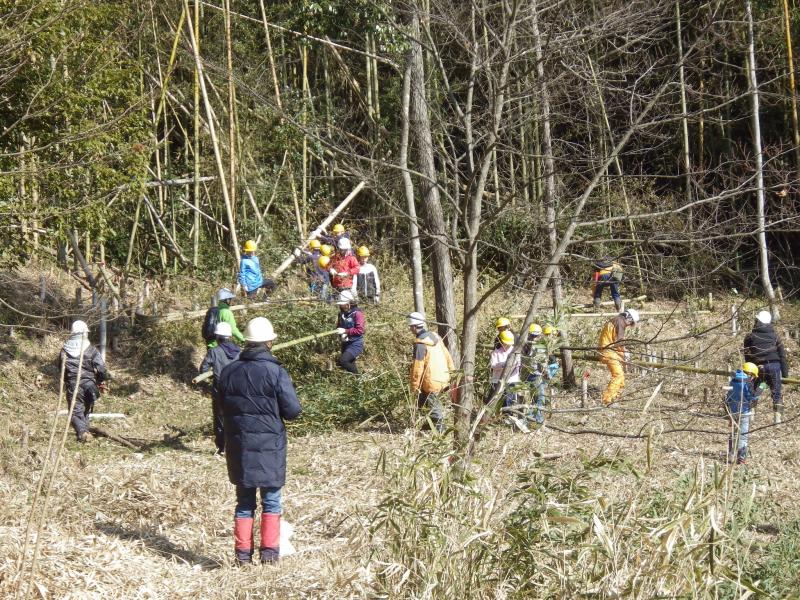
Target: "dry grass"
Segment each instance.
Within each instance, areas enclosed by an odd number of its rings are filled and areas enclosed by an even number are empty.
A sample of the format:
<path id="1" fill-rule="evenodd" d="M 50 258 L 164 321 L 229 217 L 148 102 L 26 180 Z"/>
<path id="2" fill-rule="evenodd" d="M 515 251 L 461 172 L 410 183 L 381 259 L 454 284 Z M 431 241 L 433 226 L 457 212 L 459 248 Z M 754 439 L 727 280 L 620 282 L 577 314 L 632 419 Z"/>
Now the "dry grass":
<path id="1" fill-rule="evenodd" d="M 644 414 L 640 411 L 661 374 L 632 376 L 621 410 L 552 415 L 548 431 L 522 436 L 501 425 L 491 428 L 479 445 L 469 489 L 460 496 L 444 483 L 449 473 L 438 460 L 443 452 L 428 435 L 364 429 L 291 438 L 284 517 L 295 526 L 294 544 L 299 551 L 275 568 L 236 569 L 231 563 L 233 494 L 222 461 L 212 455 L 208 399 L 169 373 L 140 372 L 112 357 L 111 364 L 119 376 L 98 410 L 128 413 L 126 421 L 104 424 L 109 430 L 146 443 L 146 450 L 137 454 L 101 438 L 81 447 L 70 437 L 51 499 L 34 593 L 47 598 L 248 598 L 461 597 L 457 592 L 472 589 L 476 597 L 509 597 L 532 582 L 520 571 L 499 568 L 491 560 L 514 546 L 508 531 L 509 518 L 521 519 L 519 478 L 540 471 L 540 486 L 587 476 L 585 486 L 597 510 L 582 514 L 557 485 L 548 492 L 569 518 L 589 518 L 590 528 L 576 545 L 606 545 L 613 566 L 580 592 L 608 598 L 624 587 L 636 570 L 631 558 L 640 556 L 639 568 L 665 561 L 675 573 L 687 572 L 689 561 L 704 550 L 711 515 L 728 515 L 718 526 L 730 541 L 719 561 L 731 570 L 767 551 L 784 523 L 796 515 L 800 484 L 795 476 L 800 458 L 795 390 L 787 391 L 787 425 L 753 434 L 750 465 L 733 473 L 733 480 L 718 490 L 709 484 L 721 473 L 725 437 L 692 432 L 658 435 L 660 430 L 678 428 L 724 431 L 724 424 L 716 416 L 722 379 L 668 375 L 661 394 Z M 13 595 L 30 498 L 44 463 L 55 372 L 50 362 L 61 344 L 62 336 L 20 337 L 6 344 L 0 368 L 0 466 L 0 596 Z M 441 529 L 441 543 L 434 544 L 420 516 L 396 521 L 404 528 L 393 535 L 381 526 L 381 510 L 399 498 L 418 508 L 427 503 Z M 549 565 L 548 582 L 563 580 L 562 598 L 591 570 L 587 554 L 570 554 L 562 542 L 552 541 L 552 552 L 562 552 L 560 561 Z M 705 347 L 723 365 L 742 339 L 720 334 L 669 345 L 687 356 Z M 679 542 L 672 554 L 664 554 L 665 526 L 645 506 L 662 510 L 662 516 L 692 514 L 678 526 Z M 654 431 L 652 441 L 642 440 L 562 433 L 556 430 L 597 430 L 623 434 Z M 551 510 L 535 522 L 568 533 L 569 519 L 559 522 Z M 492 575 L 477 589 L 467 576 L 470 564 Z M 582 321 L 573 331 L 574 339 L 591 341 L 594 331 Z M 696 488 L 693 510 L 681 512 L 675 503 Z M 579 405 L 575 396 L 559 395 L 555 409 Z M 398 475 L 419 476 L 417 488 L 402 488 Z M 592 364 L 592 386 L 603 386 L 606 374 Z M 423 567 L 436 576 L 422 583 L 414 579 Z M 639 509 L 628 513 L 611 512 L 635 500 Z M 615 467 L 586 467 L 590 460 L 611 461 Z M 711 403 L 703 404 L 702 387 L 713 388 Z M 659 326 L 650 321 L 641 334 L 654 335 Z M 400 312 L 405 297 L 385 309 Z M 762 410 L 756 426 L 766 424 L 768 410 Z M 541 454 L 562 456 L 543 464 Z M 750 502 L 747 516 L 735 507 Z M 29 437 L 25 447 L 19 442 L 25 429 Z M 651 534 L 650 545 L 636 547 Z M 664 580 L 665 591 L 677 584 Z M 653 597 L 639 589 L 636 597 Z M 402 545 L 413 538 L 418 547 Z M 190 361 L 200 362 L 197 350 Z"/>

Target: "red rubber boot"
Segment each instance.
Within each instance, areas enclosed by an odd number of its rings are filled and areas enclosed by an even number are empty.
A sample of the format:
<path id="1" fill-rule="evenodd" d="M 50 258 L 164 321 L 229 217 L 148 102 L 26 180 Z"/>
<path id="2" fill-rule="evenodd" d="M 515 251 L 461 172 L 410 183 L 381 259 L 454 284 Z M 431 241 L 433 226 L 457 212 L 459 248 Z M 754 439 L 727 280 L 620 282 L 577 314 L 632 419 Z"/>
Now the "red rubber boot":
<path id="1" fill-rule="evenodd" d="M 278 562 L 279 556 L 280 530 L 280 523 L 281 515 L 273 513 L 263 513 L 261 519 L 261 526 L 260 559 L 262 564 L 273 564 Z"/>
<path id="2" fill-rule="evenodd" d="M 254 549 L 253 536 L 254 518 L 235 517 L 234 524 L 235 553 L 237 564 L 242 565 L 252 564 L 252 558 Z"/>

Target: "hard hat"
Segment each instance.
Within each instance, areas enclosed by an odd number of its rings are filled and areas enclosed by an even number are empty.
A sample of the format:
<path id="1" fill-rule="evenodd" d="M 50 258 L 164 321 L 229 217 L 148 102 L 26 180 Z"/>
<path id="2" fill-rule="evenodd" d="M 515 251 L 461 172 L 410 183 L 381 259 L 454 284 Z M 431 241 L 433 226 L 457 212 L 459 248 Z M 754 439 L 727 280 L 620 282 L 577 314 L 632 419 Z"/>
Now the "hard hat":
<path id="1" fill-rule="evenodd" d="M 511 331 L 505 330 L 500 332 L 499 337 L 500 342 L 505 345 L 513 345 L 515 340 L 514 335 Z"/>
<path id="2" fill-rule="evenodd" d="M 232 329 L 230 324 L 226 322 L 222 321 L 216 324 L 214 332 L 214 336 L 227 337 L 232 337 Z"/>
<path id="3" fill-rule="evenodd" d="M 308 245 L 310 249 L 320 249 L 321 245 L 321 242 L 317 239 L 311 239 Z"/>
<path id="4" fill-rule="evenodd" d="M 244 335 L 245 341 L 257 343 L 273 341 L 277 338 L 271 322 L 267 318 L 261 317 L 256 317 L 248 322 L 245 328 Z"/>
<path id="5" fill-rule="evenodd" d="M 547 324 L 542 328 L 542 333 L 545 335 L 552 335 L 557 333 L 558 331 L 555 327 L 549 324 Z"/>
<path id="6" fill-rule="evenodd" d="M 256 251 L 256 245 L 255 241 L 251 240 L 247 240 L 244 244 L 243 249 L 244 252 L 252 252 Z"/>
<path id="7" fill-rule="evenodd" d="M 759 373 L 759 370 L 757 365 L 751 362 L 745 362 L 742 367 L 742 371 L 753 376 L 754 377 L 758 377 Z"/>
<path id="8" fill-rule="evenodd" d="M 632 309 L 626 309 L 624 315 L 635 324 L 639 322 L 640 318 L 639 314 L 637 310 L 630 308 Z"/>
<path id="9" fill-rule="evenodd" d="M 532 323 L 529 327 L 529 333 L 535 335 L 541 335 L 543 332 L 542 327 L 536 323 Z"/>
<path id="10" fill-rule="evenodd" d="M 502 327 L 507 327 L 511 325 L 511 323 L 509 319 L 505 317 L 501 317 L 499 318 L 498 318 L 495 324 L 495 328 L 499 329 Z"/>
<path id="11" fill-rule="evenodd" d="M 221 288 L 217 294 L 217 301 L 223 301 L 234 298 L 235 296 L 232 291 L 226 288 Z"/>
<path id="12" fill-rule="evenodd" d="M 334 225 L 333 230 L 332 230 L 334 234 L 341 234 L 345 232 L 345 229 L 343 225 L 344 224 L 338 223 Z"/>
<path id="13" fill-rule="evenodd" d="M 333 247 L 327 244 L 325 244 L 320 247 L 320 251 L 323 256 L 330 256 L 333 252 Z"/>
<path id="14" fill-rule="evenodd" d="M 347 238 L 342 238 L 338 240 L 337 246 L 339 250 L 343 250 L 344 251 L 349 250 L 352 248 L 350 240 Z"/>
<path id="15" fill-rule="evenodd" d="M 409 326 L 415 326 L 415 327 L 419 326 L 424 327 L 425 325 L 425 317 L 423 313 L 417 312 L 413 312 L 408 315 L 407 321 Z"/>
<path id="16" fill-rule="evenodd" d="M 325 255 L 323 255 L 319 257 L 318 262 L 319 267 L 326 269 L 329 265 L 331 261 L 330 257 Z"/>
<path id="17" fill-rule="evenodd" d="M 77 320 L 72 323 L 71 330 L 71 334 L 75 335 L 76 334 L 88 334 L 89 330 L 88 326 L 83 320 Z"/>
<path id="18" fill-rule="evenodd" d="M 772 316 L 770 312 L 766 310 L 762 310 L 756 315 L 756 319 L 763 324 L 770 324 L 772 320 Z"/>
<path id="19" fill-rule="evenodd" d="M 357 251 L 357 255 L 360 257 L 369 257 L 370 253 L 369 249 L 365 246 L 360 246 Z"/>
<path id="20" fill-rule="evenodd" d="M 348 290 L 343 290 L 340 294 L 338 299 L 336 303 L 337 305 L 354 304 L 356 300 L 354 294 Z"/>

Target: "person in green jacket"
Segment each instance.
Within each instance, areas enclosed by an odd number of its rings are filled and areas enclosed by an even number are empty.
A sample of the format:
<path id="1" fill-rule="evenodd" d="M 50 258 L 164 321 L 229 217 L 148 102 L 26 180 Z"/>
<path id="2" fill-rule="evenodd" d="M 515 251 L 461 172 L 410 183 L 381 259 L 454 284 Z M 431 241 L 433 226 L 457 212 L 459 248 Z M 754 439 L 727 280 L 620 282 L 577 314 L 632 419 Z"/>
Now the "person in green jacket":
<path id="1" fill-rule="evenodd" d="M 235 297 L 232 291 L 226 288 L 221 288 L 217 294 L 218 322 L 223 322 L 228 323 L 231 327 L 231 337 L 238 343 L 244 343 L 244 337 L 238 328 L 233 312 L 230 309 L 228 302 Z M 216 338 L 207 344 L 208 348 L 214 348 L 217 344 Z"/>

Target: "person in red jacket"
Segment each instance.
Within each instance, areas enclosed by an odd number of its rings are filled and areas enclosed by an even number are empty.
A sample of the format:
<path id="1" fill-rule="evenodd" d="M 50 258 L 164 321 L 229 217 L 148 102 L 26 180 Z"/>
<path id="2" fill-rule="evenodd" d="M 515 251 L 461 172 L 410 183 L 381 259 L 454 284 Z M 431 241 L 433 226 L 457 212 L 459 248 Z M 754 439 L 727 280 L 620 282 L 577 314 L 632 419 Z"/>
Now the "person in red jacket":
<path id="1" fill-rule="evenodd" d="M 334 289 L 338 292 L 351 289 L 353 284 L 353 277 L 359 273 L 360 265 L 356 257 L 351 254 L 351 241 L 347 238 L 342 238 L 338 241 L 336 255 L 331 262 L 329 271 L 331 276 L 331 282 Z"/>

